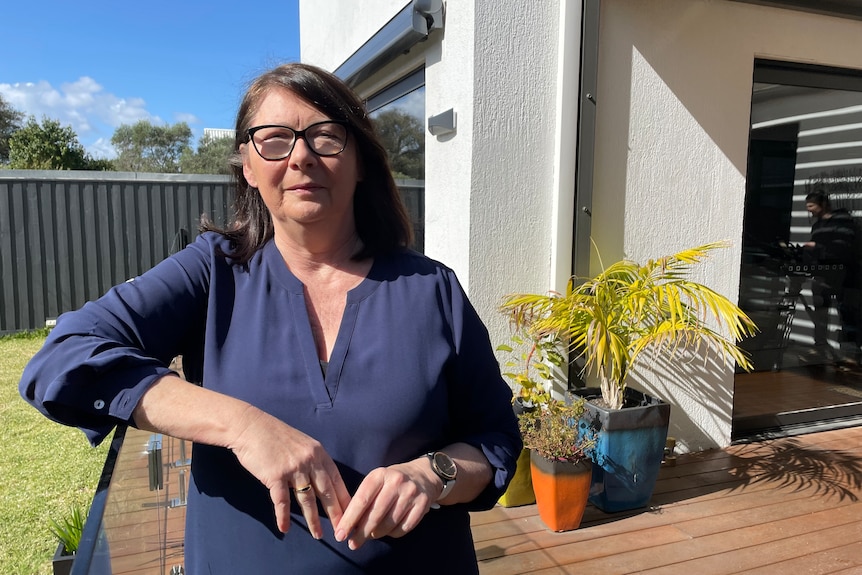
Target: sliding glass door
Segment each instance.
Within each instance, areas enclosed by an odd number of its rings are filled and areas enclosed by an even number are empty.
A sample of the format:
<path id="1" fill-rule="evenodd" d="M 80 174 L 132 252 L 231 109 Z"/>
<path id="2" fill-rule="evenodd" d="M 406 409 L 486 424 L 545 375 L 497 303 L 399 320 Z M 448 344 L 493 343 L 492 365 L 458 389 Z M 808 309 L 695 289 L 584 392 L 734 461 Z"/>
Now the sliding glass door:
<path id="1" fill-rule="evenodd" d="M 862 415 L 862 376 L 860 346 L 862 342 L 862 133 L 862 72 L 757 60 L 754 68 L 740 294 L 740 305 L 754 318 L 761 332 L 743 344 L 753 356 L 755 372 L 736 375 L 734 399 L 734 436 L 738 438 L 762 432 L 846 424 Z"/>

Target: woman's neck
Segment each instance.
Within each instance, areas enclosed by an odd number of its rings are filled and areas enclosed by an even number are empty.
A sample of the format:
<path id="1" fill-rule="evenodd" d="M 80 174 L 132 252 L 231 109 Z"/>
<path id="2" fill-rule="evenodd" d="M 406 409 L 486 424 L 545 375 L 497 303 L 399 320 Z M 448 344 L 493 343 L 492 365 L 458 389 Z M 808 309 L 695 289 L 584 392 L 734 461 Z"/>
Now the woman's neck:
<path id="1" fill-rule="evenodd" d="M 304 275 L 308 273 L 318 273 L 322 271 L 354 271 L 358 262 L 353 259 L 355 255 L 361 248 L 362 243 L 354 229 L 347 233 L 334 236 L 326 234 L 330 237 L 316 238 L 305 235 L 298 237 L 287 234 L 276 234 L 275 243 L 287 265 L 296 275 Z"/>

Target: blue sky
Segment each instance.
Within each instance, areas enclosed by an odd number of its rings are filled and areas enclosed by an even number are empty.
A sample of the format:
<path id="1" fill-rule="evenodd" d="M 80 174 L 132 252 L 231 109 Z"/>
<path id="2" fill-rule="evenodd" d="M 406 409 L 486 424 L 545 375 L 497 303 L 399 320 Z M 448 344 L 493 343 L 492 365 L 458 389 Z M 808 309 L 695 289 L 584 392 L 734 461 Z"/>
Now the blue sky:
<path id="1" fill-rule="evenodd" d="M 299 27 L 298 0 L 254 3 L 219 0 L 149 0 L 145 2 L 42 0 L 17 0 L 6 4 L 0 13 L 3 35 L 0 45 L 0 94 L 13 108 L 41 120 L 44 115 L 72 127 L 87 150 L 95 157 L 112 157 L 110 139 L 118 125 L 145 120 L 164 125 L 184 121 L 193 129 L 195 145 L 204 128 L 233 128 L 237 105 L 247 83 L 262 71 L 280 63 L 299 60 Z"/>

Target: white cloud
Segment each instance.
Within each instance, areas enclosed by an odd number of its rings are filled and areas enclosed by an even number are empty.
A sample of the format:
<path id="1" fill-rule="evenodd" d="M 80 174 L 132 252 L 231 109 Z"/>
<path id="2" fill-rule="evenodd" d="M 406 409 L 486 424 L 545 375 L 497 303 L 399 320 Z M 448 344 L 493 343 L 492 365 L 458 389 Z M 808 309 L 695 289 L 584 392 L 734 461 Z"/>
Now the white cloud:
<path id="1" fill-rule="evenodd" d="M 90 155 L 96 158 L 112 158 L 116 157 L 116 152 L 112 145 L 111 146 L 110 138 L 100 138 L 86 147 Z"/>
<path id="2" fill-rule="evenodd" d="M 167 124 L 160 116 L 149 113 L 145 99 L 134 97 L 121 97 L 105 91 L 103 86 L 90 77 L 82 76 L 77 81 L 60 84 L 59 89 L 46 81 L 19 83 L 0 83 L 0 96 L 15 109 L 23 113 L 25 117 L 34 116 L 38 122 L 46 117 L 72 127 L 81 143 L 94 158 L 112 158 L 117 155 L 110 142 L 112 136 L 117 127 L 124 124 L 133 124 L 144 119 L 155 125 Z M 192 127 L 201 123 L 200 118 L 190 113 L 175 113 L 173 122 L 185 122 Z M 193 130 L 196 137 L 200 137 L 199 130 Z"/>
<path id="3" fill-rule="evenodd" d="M 133 123 L 140 120 L 156 120 L 147 110 L 145 101 L 140 98 L 125 99 L 104 91 L 103 87 L 89 77 L 82 77 L 74 82 L 61 84 L 59 91 L 46 81 L 8 84 L 0 83 L 0 94 L 16 109 L 27 115 L 33 115 L 40 121 L 43 115 L 72 126 L 79 135 L 87 134 L 97 122 L 115 128 L 124 123 Z"/>
<path id="4" fill-rule="evenodd" d="M 384 111 L 396 109 L 414 117 L 424 124 L 425 112 L 425 88 L 423 86 L 395 100 L 376 110 L 373 114 L 378 114 Z"/>
<path id="5" fill-rule="evenodd" d="M 190 125 L 194 125 L 200 122 L 199 118 L 193 114 L 189 113 L 178 113 L 174 115 L 175 122 L 184 122 Z"/>
<path id="6" fill-rule="evenodd" d="M 73 82 L 61 84 L 59 90 L 46 81 L 21 83 L 0 83 L 0 95 L 15 109 L 40 121 L 45 117 L 53 119 L 64 125 L 70 125 L 89 152 L 96 157 L 114 157 L 114 152 L 110 145 L 110 138 L 116 128 L 123 124 L 132 124 L 141 120 L 147 120 L 154 124 L 163 124 L 162 119 L 147 112 L 145 100 L 138 98 L 123 98 L 104 91 L 103 87 L 91 78 L 84 76 Z"/>

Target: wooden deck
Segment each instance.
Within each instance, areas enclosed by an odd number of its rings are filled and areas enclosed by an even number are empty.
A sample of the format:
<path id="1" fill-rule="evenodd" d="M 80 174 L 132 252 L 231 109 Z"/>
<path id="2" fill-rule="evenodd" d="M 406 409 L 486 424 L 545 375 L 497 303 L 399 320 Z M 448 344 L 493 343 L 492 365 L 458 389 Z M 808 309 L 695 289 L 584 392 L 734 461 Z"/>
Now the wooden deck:
<path id="1" fill-rule="evenodd" d="M 534 505 L 515 508 L 498 507 L 472 516 L 474 538 L 482 575 L 593 573 L 605 575 L 630 573 L 719 575 L 734 574 L 862 574 L 862 426 L 768 441 L 679 456 L 674 466 L 663 467 L 650 507 L 639 511 L 607 515 L 589 505 L 580 529 L 564 533 L 552 533 L 541 523 Z"/>
<path id="2" fill-rule="evenodd" d="M 649 509 L 607 515 L 589 505 L 580 529 L 564 533 L 552 533 L 541 523 L 534 505 L 512 508 L 495 508 L 472 516 L 474 538 L 482 575 L 592 573 L 605 575 L 630 573 L 720 575 L 736 573 L 759 574 L 862 574 L 862 426 L 679 456 L 674 466 L 664 466 Z M 165 489 L 155 492 L 147 490 L 145 449 L 149 434 L 130 429 L 111 490 L 128 495 L 114 500 L 105 517 L 114 573 L 168 575 L 172 566 L 182 565 L 182 524 L 185 508 L 174 506 L 181 467 L 170 464 L 179 458 L 176 443 L 165 438 Z"/>

